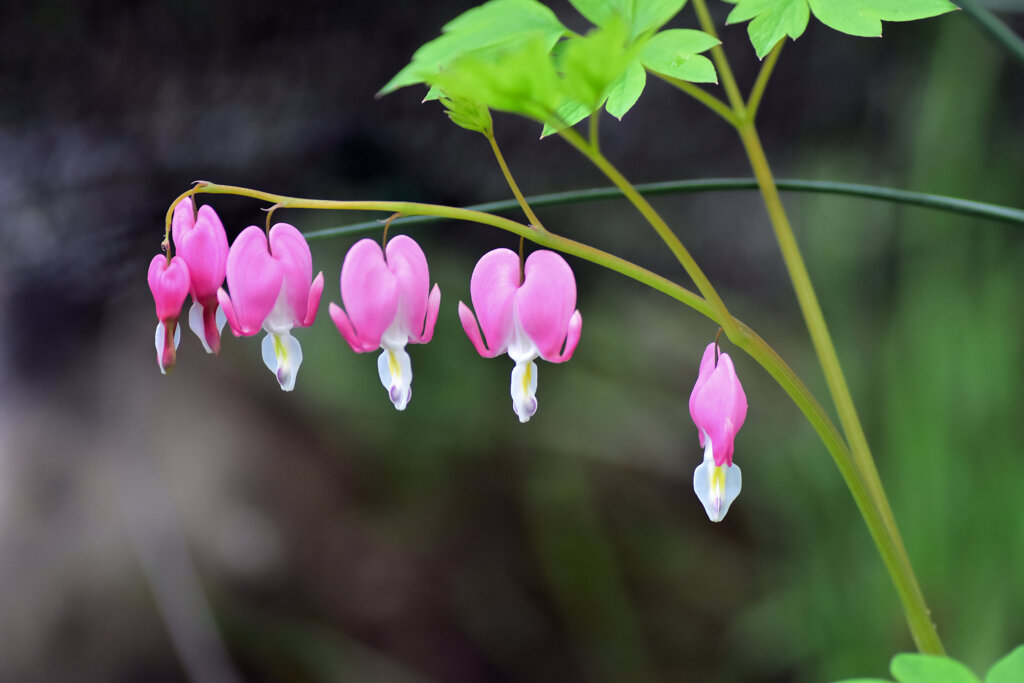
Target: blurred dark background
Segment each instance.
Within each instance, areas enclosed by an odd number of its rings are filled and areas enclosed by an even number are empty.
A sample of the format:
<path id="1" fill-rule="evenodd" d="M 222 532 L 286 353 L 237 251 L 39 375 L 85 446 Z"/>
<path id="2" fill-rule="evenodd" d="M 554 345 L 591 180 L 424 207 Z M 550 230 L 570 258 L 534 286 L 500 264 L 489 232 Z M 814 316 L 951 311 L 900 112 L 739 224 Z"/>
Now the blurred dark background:
<path id="1" fill-rule="evenodd" d="M 220 357 L 207 356 L 186 329 L 173 375 L 159 375 L 152 343 L 155 318 L 144 278 L 170 202 L 197 178 L 302 196 L 417 200 L 464 205 L 509 196 L 483 138 L 457 128 L 414 87 L 375 101 L 374 94 L 439 27 L 473 2 L 149 2 L 4 0 L 0 14 L 0 681 L 510 682 L 817 681 L 884 673 L 892 653 L 913 649 L 896 596 L 833 463 L 797 410 L 756 364 L 734 353 L 751 407 L 735 451 L 747 485 L 722 525 L 709 523 L 690 487 L 701 453 L 686 405 L 702 350 L 717 330 L 698 314 L 614 274 L 574 260 L 585 330 L 576 356 L 563 366 L 540 363 L 539 414 L 527 425 L 517 424 L 507 391 L 511 361 L 476 357 L 454 315 L 475 261 L 487 249 L 516 244 L 505 232 L 448 223 L 412 229 L 444 294 L 434 342 L 412 348 L 415 396 L 407 412 L 396 415 L 377 379 L 375 355 L 353 355 L 322 312 L 314 327 L 297 332 L 306 356 L 294 393 L 284 395 L 261 363 L 258 340 L 226 336 Z M 1024 533 L 1022 421 L 1024 239 L 1020 227 L 858 199 L 788 194 L 786 200 L 907 544 L 948 650 L 979 671 L 1024 639 Z M 783 54 L 760 115 L 762 134 L 777 175 L 875 183 L 1024 206 L 1024 68 L 961 13 L 909 25 L 887 24 L 883 40 L 844 37 L 815 22 Z M 758 195 L 741 193 L 663 197 L 655 202 L 738 315 L 767 338 L 829 403 Z M 635 182 L 750 173 L 727 126 L 674 90 L 653 81 L 633 112 L 602 124 L 606 154 Z M 673 278 L 685 278 L 646 225 L 623 201 L 541 210 L 548 228 L 626 256 Z M 600 176 L 558 139 L 538 140 L 538 126 L 498 114 L 495 131 L 526 194 L 603 185 Z M 352 238 L 313 243 L 314 262 L 326 277 L 324 302 L 339 301 L 338 271 Z M 233 234 L 264 219 L 259 202 L 206 196 Z M 722 34 L 745 89 L 759 68 L 742 26 Z M 370 216 L 291 211 L 276 215 L 307 231 Z M 549 3 L 568 26 L 587 27 L 566 1 Z M 1001 17 L 1024 32 L 1020 5 L 1003 2 Z M 672 25 L 697 24 L 688 6 Z M 712 3 L 721 21 L 730 6 Z"/>

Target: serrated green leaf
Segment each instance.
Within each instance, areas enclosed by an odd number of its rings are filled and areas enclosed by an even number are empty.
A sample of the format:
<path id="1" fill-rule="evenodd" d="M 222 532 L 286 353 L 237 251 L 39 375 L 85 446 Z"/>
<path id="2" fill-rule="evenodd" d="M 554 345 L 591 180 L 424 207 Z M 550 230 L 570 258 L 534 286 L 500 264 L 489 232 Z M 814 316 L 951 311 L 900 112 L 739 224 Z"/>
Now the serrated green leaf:
<path id="1" fill-rule="evenodd" d="M 808 0 L 812 11 L 821 22 L 836 30 L 852 35 L 870 37 L 876 37 L 882 34 L 882 21 L 908 21 L 932 17 L 957 9 L 955 5 L 947 0 Z"/>
<path id="2" fill-rule="evenodd" d="M 620 78 L 609 87 L 606 108 L 607 112 L 620 120 L 634 105 L 644 90 L 646 83 L 646 72 L 639 60 L 634 60 L 627 68 Z"/>
<path id="3" fill-rule="evenodd" d="M 788 36 L 795 39 L 801 36 L 806 29 L 810 13 L 806 0 L 741 0 L 728 16 L 725 23 L 732 24 L 753 19 L 748 26 L 748 34 L 758 57 L 762 58 L 781 40 Z"/>
<path id="4" fill-rule="evenodd" d="M 688 29 L 671 29 L 656 34 L 648 40 L 641 50 L 640 59 L 644 66 L 656 72 L 690 82 L 717 83 L 717 77 L 712 61 L 696 53 L 705 51 L 718 44 L 718 40 L 704 32 Z"/>
<path id="5" fill-rule="evenodd" d="M 512 50 L 539 36 L 550 49 L 567 30 L 550 9 L 536 0 L 489 0 L 491 1 L 467 11 L 446 24 L 442 29 L 442 35 L 420 47 L 415 53 L 409 65 L 405 67 L 382 88 L 378 95 L 384 95 L 405 86 L 423 82 L 446 68 L 459 58 L 469 54 L 485 57 Z"/>
<path id="6" fill-rule="evenodd" d="M 985 679 L 985 683 L 1019 683 L 1024 680 L 1024 645 L 1016 648 L 1009 654 L 994 664 L 988 672 Z"/>
<path id="7" fill-rule="evenodd" d="M 462 99 L 491 109 L 516 113 L 541 121 L 547 121 L 564 99 L 560 82 L 549 54 L 549 47 L 543 37 L 537 36 L 513 51 L 503 53 L 492 59 L 486 59 L 474 54 L 467 55 L 457 60 L 447 69 L 437 74 L 427 77 L 430 84 L 438 86 L 452 99 Z"/>
<path id="8" fill-rule="evenodd" d="M 560 67 L 563 77 L 563 89 L 568 98 L 589 106 L 593 111 L 605 98 L 610 86 L 620 78 L 635 57 L 636 47 L 627 47 L 627 28 L 621 20 L 614 19 L 603 27 L 593 30 L 583 37 L 575 37 L 567 40 L 561 54 Z"/>
<path id="9" fill-rule="evenodd" d="M 955 660 L 943 656 L 904 653 L 896 655 L 891 662 L 890 672 L 899 683 L 980 683 L 978 679 L 966 666 Z"/>
<path id="10" fill-rule="evenodd" d="M 634 0 L 633 14 L 631 18 L 631 34 L 634 38 L 647 31 L 659 29 L 679 12 L 685 4 L 686 0 Z"/>
<path id="11" fill-rule="evenodd" d="M 858 678 L 856 679 L 844 679 L 846 680 L 835 682 L 838 683 L 894 683 L 888 679 L 868 678 Z M 731 0 L 725 0 L 728 1 L 733 1 Z"/>
<path id="12" fill-rule="evenodd" d="M 595 111 L 596 107 L 591 107 L 572 100 L 566 100 L 558 107 L 554 116 L 548 121 L 544 125 L 541 135 L 542 139 L 561 130 L 572 126 L 586 118 Z"/>

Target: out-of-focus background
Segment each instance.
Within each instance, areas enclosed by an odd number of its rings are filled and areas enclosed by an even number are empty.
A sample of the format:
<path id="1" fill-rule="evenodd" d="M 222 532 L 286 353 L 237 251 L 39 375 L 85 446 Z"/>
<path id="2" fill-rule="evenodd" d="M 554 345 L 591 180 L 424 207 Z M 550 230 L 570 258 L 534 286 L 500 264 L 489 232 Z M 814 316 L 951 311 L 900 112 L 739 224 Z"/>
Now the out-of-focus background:
<path id="1" fill-rule="evenodd" d="M 322 310 L 314 327 L 296 332 L 306 354 L 295 392 L 285 395 L 261 363 L 258 338 L 225 337 L 220 357 L 208 356 L 185 329 L 173 374 L 160 376 L 153 347 L 154 311 L 145 276 L 170 202 L 197 178 L 302 196 L 417 200 L 463 205 L 509 196 L 484 139 L 456 127 L 414 87 L 375 101 L 374 94 L 442 24 L 473 4 L 464 0 L 392 0 L 378 3 L 4 0 L 0 19 L 0 681 L 510 682 L 819 681 L 884 673 L 892 653 L 913 648 L 894 592 L 830 457 L 784 394 L 748 357 L 733 353 L 751 408 L 735 448 L 746 486 L 723 524 L 710 524 L 692 491 L 692 470 L 702 458 L 686 402 L 713 324 L 669 299 L 586 263 L 573 261 L 585 326 L 576 356 L 564 366 L 540 363 L 539 412 L 528 425 L 517 424 L 508 395 L 510 360 L 478 358 L 456 320 L 476 258 L 514 238 L 486 228 L 448 223 L 409 229 L 424 249 L 444 297 L 433 343 L 412 347 L 415 397 L 404 414 L 395 413 L 377 379 L 375 354 L 353 355 Z M 1019 408 L 1024 402 L 1024 236 L 1019 227 L 858 199 L 786 194 L 786 201 L 926 597 L 950 652 L 980 671 L 1024 638 L 1024 440 Z M 1024 206 L 1024 70 L 961 12 L 909 25 L 888 24 L 881 40 L 846 37 L 815 23 L 783 55 L 759 116 L 765 144 L 778 175 L 875 183 Z M 826 401 L 826 393 L 758 195 L 739 193 L 664 197 L 654 201 L 739 316 L 762 333 Z M 602 121 L 606 154 L 636 182 L 749 174 L 740 146 L 725 125 L 676 91 L 655 81 L 622 123 Z M 673 278 L 685 278 L 646 225 L 623 201 L 540 210 L 550 229 L 614 251 Z M 498 114 L 496 133 L 526 194 L 604 185 L 597 173 L 558 139 L 539 140 L 537 125 Z M 339 299 L 338 272 L 351 238 L 313 243 L 314 262 L 327 281 L 323 305 Z M 206 196 L 233 235 L 265 217 L 255 200 Z M 742 26 L 722 32 L 741 83 L 748 88 L 759 66 Z M 276 214 L 305 231 L 349 223 L 369 216 L 290 211 Z M 566 1 L 550 4 L 571 28 L 587 26 Z M 1003 3 L 1000 16 L 1024 32 L 1020 4 Z M 672 25 L 697 24 L 688 6 Z"/>

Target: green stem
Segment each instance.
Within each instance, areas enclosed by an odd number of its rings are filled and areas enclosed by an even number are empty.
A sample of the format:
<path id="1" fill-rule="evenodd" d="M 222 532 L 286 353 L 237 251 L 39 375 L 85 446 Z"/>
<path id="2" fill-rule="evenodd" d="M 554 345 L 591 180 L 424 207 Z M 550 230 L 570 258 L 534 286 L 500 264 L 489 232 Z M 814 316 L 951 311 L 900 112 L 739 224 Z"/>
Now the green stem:
<path id="1" fill-rule="evenodd" d="M 775 178 L 777 190 L 859 197 L 906 205 L 917 206 L 1009 223 L 1024 225 L 1024 210 L 940 195 L 907 191 L 892 188 L 842 182 Z M 691 180 L 667 181 L 633 185 L 638 192 L 646 197 L 667 194 L 740 191 L 759 190 L 757 178 L 746 178 L 714 178 Z M 527 196 L 525 202 L 534 207 L 553 206 L 623 198 L 622 192 L 615 186 Z M 348 235 L 355 235 L 380 229 L 380 221 L 374 220 L 303 233 L 309 241 Z M 501 213 L 521 206 L 517 200 L 513 199 L 471 205 L 463 208 L 482 212 Z M 393 221 L 394 225 L 415 225 L 444 220 L 444 217 L 419 215 L 400 218 Z"/>
<path id="2" fill-rule="evenodd" d="M 746 106 L 732 71 L 728 66 L 728 62 L 723 47 L 719 44 L 711 48 L 712 58 L 716 65 L 719 77 L 735 116 L 741 121 L 746 115 Z M 703 31 L 718 40 L 719 36 L 717 30 L 708 10 L 704 0 L 694 0 L 693 4 Z"/>
<path id="3" fill-rule="evenodd" d="M 769 53 L 762 66 L 753 86 L 746 105 L 746 116 L 748 121 L 753 121 L 756 117 L 765 89 L 783 48 L 785 41 L 784 39 L 778 42 Z"/>
<path id="4" fill-rule="evenodd" d="M 999 43 L 1013 56 L 1020 62 L 1024 63 L 1024 40 L 1019 36 L 994 14 L 989 10 L 981 5 L 977 0 L 958 0 L 958 3 L 965 13 L 980 25 L 995 41 Z"/>
<path id="5" fill-rule="evenodd" d="M 558 132 L 566 141 L 585 156 L 608 177 L 645 218 L 665 243 L 693 281 L 698 290 L 716 312 L 720 324 L 731 339 L 736 330 L 733 318 L 719 295 L 692 256 L 664 220 L 651 205 L 616 168 L 603 156 L 599 150 L 586 143 L 578 133 L 570 127 Z"/>
<path id="6" fill-rule="evenodd" d="M 705 299 L 675 282 L 629 261 L 577 241 L 479 211 L 437 205 L 406 202 L 374 201 L 330 201 L 289 197 L 240 187 L 200 182 L 184 196 L 196 193 L 227 194 L 249 197 L 290 208 L 376 211 L 440 217 L 474 222 L 499 228 L 527 238 L 537 244 L 590 262 L 635 280 L 684 304 L 721 326 L 725 322 Z M 842 474 L 853 490 L 861 486 L 856 474 L 849 465 L 851 461 L 846 444 L 824 409 L 799 377 L 763 339 L 741 321 L 730 317 L 735 332 L 732 339 L 737 346 L 745 351 L 773 377 L 804 414 L 838 464 Z M 866 496 L 855 496 L 859 506 Z"/>
<path id="7" fill-rule="evenodd" d="M 918 649 L 925 653 L 940 654 L 944 651 L 903 544 L 879 476 L 812 284 L 782 202 L 758 135 L 751 111 L 737 97 L 729 96 L 741 124 L 738 131 L 759 186 L 816 353 L 849 445 L 850 463 L 838 463 L 849 486 L 852 480 L 856 485 L 850 487 L 903 605 L 910 629 Z M 735 80 L 724 52 L 719 49 L 712 56 L 728 93 Z M 703 0 L 693 0 L 703 29 L 714 36 L 714 26 Z M 851 479 L 845 472 L 850 465 L 857 475 Z"/>
<path id="8" fill-rule="evenodd" d="M 540 221 L 521 192 L 508 167 L 496 140 L 492 129 L 488 129 L 484 134 L 487 138 L 490 144 L 495 157 L 505 178 L 508 185 L 531 225 L 542 231 L 545 229 Z"/>
<path id="9" fill-rule="evenodd" d="M 718 98 L 695 84 L 673 77 L 648 70 L 648 74 L 653 75 L 669 83 L 692 97 L 734 127 L 738 124 L 733 110 Z"/>

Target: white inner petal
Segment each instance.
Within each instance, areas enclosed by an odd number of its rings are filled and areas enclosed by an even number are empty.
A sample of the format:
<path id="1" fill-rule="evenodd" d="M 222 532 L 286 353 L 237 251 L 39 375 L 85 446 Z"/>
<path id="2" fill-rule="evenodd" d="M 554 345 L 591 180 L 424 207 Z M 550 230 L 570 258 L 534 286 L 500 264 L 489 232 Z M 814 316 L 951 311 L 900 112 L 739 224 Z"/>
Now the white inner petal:
<path id="1" fill-rule="evenodd" d="M 262 341 L 262 355 L 265 365 L 276 375 L 282 390 L 287 391 L 293 391 L 297 374 L 303 358 L 300 342 L 289 333 L 280 334 L 268 333 Z"/>
<path id="2" fill-rule="evenodd" d="M 292 310 L 288 303 L 286 292 L 286 283 L 283 282 L 274 306 L 271 311 L 264 320 L 262 327 L 267 332 L 271 334 L 284 335 L 288 334 L 294 325 L 294 315 Z M 303 310 L 302 315 L 306 314 Z"/>
<path id="3" fill-rule="evenodd" d="M 212 350 L 207 341 L 203 316 L 204 308 L 200 303 L 194 301 L 189 311 L 189 326 L 193 333 L 198 337 L 207 353 L 212 353 Z M 220 310 L 218 306 L 218 314 Z"/>
<path id="4" fill-rule="evenodd" d="M 537 401 L 536 396 L 538 373 L 536 364 L 531 360 L 524 362 L 517 362 L 512 372 L 511 381 L 511 395 L 513 403 L 513 408 L 521 423 L 527 422 L 535 413 L 537 409 Z"/>
<path id="5" fill-rule="evenodd" d="M 723 520 L 731 504 L 740 493 L 742 482 L 742 475 L 738 465 L 716 467 L 712 456 L 710 439 L 705 438 L 705 452 L 704 461 L 694 471 L 693 483 L 695 492 L 703 505 L 710 520 L 714 522 L 719 522 Z"/>
<path id="6" fill-rule="evenodd" d="M 404 410 L 411 398 L 411 385 L 412 377 L 411 360 L 407 352 L 401 346 L 395 349 L 385 347 L 378 359 L 378 370 L 381 383 L 388 391 L 390 399 L 397 410 Z"/>

